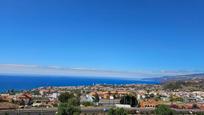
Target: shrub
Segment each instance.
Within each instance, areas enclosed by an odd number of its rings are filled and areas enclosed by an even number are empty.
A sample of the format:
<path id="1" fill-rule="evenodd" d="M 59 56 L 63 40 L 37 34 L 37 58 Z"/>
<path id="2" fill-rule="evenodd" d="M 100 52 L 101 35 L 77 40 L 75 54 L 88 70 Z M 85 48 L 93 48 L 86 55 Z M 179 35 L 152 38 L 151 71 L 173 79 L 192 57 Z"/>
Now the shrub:
<path id="1" fill-rule="evenodd" d="M 175 115 L 175 111 L 174 111 L 171 109 L 166 105 L 159 105 L 155 110 L 155 114 L 158 115 Z"/>

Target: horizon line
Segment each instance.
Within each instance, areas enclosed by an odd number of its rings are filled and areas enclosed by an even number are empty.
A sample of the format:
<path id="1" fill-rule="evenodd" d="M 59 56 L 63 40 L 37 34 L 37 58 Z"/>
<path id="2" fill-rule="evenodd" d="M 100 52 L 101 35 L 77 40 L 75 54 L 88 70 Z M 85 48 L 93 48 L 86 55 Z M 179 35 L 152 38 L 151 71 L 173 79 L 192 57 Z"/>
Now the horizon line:
<path id="1" fill-rule="evenodd" d="M 195 74 L 204 73 L 204 71 L 186 70 L 169 70 L 151 71 L 144 70 L 130 71 L 112 70 L 99 69 L 89 68 L 75 68 L 56 66 L 44 66 L 38 65 L 20 64 L 0 64 L 0 75 L 2 74 L 13 75 L 11 74 L 22 75 L 40 75 L 59 76 L 82 76 L 105 77 L 117 77 L 136 78 L 158 77 L 167 76 L 175 76 L 180 75 Z"/>

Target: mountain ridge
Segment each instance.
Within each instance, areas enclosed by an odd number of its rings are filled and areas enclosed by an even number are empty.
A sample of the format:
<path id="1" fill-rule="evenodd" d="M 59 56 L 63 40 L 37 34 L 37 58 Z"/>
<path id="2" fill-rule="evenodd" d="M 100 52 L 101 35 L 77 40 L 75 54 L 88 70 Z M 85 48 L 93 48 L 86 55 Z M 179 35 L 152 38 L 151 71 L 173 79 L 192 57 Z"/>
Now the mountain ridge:
<path id="1" fill-rule="evenodd" d="M 188 80 L 204 80 L 204 73 L 200 73 L 196 74 L 190 74 L 184 75 L 170 76 L 165 76 L 154 78 L 146 78 L 142 80 L 156 80 L 162 83 L 173 81 L 181 81 L 185 80 L 183 81 Z"/>

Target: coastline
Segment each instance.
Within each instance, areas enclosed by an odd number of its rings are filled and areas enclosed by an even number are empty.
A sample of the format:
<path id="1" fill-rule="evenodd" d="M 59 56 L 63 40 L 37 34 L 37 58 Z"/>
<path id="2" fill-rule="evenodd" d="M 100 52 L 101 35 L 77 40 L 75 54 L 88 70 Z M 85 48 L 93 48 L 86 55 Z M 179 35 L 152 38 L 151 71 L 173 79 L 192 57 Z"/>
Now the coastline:
<path id="1" fill-rule="evenodd" d="M 40 76 L 18 76 L 20 75 L 15 76 L 11 75 L 13 76 L 5 75 L 7 76 L 1 75 L 0 76 L 0 92 L 6 92 L 6 91 L 14 89 L 15 90 L 29 90 L 40 87 L 47 87 L 51 86 L 55 87 L 64 86 L 89 86 L 97 84 L 117 85 L 136 84 L 161 84 L 157 81 L 151 80 L 132 80 L 126 79 L 128 80 L 122 79 L 113 78 L 91 77 L 76 77 L 74 76 L 60 77 Z"/>

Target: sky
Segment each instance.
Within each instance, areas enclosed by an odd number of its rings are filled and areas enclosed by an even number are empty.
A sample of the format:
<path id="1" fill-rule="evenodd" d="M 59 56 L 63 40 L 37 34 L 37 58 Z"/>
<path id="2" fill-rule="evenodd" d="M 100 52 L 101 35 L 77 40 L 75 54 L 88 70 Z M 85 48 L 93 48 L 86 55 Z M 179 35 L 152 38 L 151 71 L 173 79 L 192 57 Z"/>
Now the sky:
<path id="1" fill-rule="evenodd" d="M 194 73 L 204 71 L 204 44 L 204 0 L 0 0 L 0 73 L 20 73 L 45 74 L 49 73 L 62 74 L 68 74 L 73 73 L 77 75 L 110 75 L 123 76 L 127 75 L 134 76 L 151 76 Z M 78 69 L 74 73 L 73 70 Z"/>

